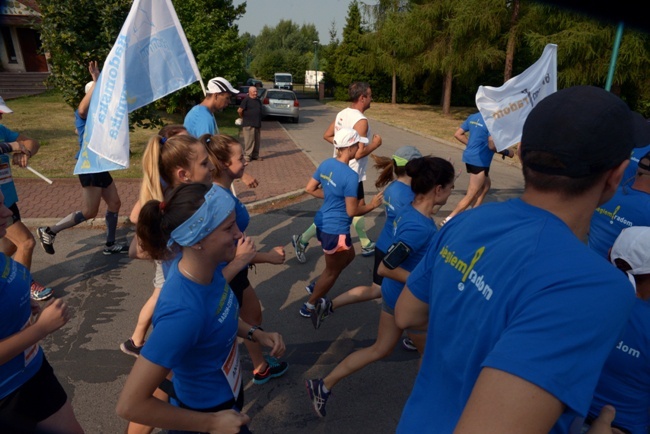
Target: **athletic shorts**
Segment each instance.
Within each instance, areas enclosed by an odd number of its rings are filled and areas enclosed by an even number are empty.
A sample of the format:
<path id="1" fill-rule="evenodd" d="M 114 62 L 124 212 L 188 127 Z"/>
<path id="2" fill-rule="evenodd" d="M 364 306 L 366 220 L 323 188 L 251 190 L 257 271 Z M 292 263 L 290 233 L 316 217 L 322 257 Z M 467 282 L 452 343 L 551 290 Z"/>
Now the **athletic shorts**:
<path id="1" fill-rule="evenodd" d="M 373 283 L 378 284 L 380 287 L 383 281 L 383 276 L 378 275 L 378 268 L 386 254 L 379 249 L 375 248 L 374 257 L 373 279 Z"/>
<path id="2" fill-rule="evenodd" d="M 365 198 L 365 193 L 364 189 L 363 182 L 359 182 L 358 184 L 357 195 L 357 199 L 361 200 Z"/>
<path id="3" fill-rule="evenodd" d="M 243 301 L 243 294 L 244 290 L 250 286 L 250 282 L 248 278 L 248 271 L 249 269 L 246 265 L 229 283 L 231 289 L 235 295 L 241 309 Z"/>
<path id="4" fill-rule="evenodd" d="M 0 399 L 0 432 L 32 432 L 37 424 L 51 416 L 61 409 L 67 400 L 67 394 L 57 379 L 51 366 L 44 356 L 42 366 L 36 374 L 16 390 L 4 398 Z M 5 425 L 15 426 L 14 430 L 5 430 Z"/>
<path id="5" fill-rule="evenodd" d="M 84 174 L 78 175 L 82 187 L 95 187 L 106 188 L 113 183 L 113 179 L 109 172 L 99 172 L 101 173 Z"/>
<path id="6" fill-rule="evenodd" d="M 338 252 L 343 251 L 349 250 L 352 246 L 350 234 L 339 234 L 335 235 L 322 232 L 317 228 L 317 238 L 320 242 L 323 250 L 325 254 L 333 254 Z"/>
<path id="7" fill-rule="evenodd" d="M 481 172 L 485 172 L 486 176 L 488 176 L 490 167 L 485 167 L 472 165 L 466 163 L 466 169 L 467 173 L 472 174 L 480 174 Z"/>
<path id="8" fill-rule="evenodd" d="M 11 224 L 21 221 L 21 218 L 19 209 L 16 202 L 10 206 L 8 208 L 12 211 Z"/>

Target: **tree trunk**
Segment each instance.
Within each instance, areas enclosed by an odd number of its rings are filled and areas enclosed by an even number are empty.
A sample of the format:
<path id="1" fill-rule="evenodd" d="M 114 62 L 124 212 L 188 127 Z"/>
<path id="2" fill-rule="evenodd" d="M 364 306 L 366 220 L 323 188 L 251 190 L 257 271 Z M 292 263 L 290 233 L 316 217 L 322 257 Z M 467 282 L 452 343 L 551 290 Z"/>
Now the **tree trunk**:
<path id="1" fill-rule="evenodd" d="M 397 83 L 397 79 L 395 69 L 393 69 L 392 80 L 392 93 L 391 102 L 394 106 L 396 103 Z"/>
<path id="2" fill-rule="evenodd" d="M 512 77 L 513 62 L 517 36 L 518 38 L 518 29 L 517 25 L 519 16 L 520 6 L 520 0 L 513 0 L 512 5 L 512 13 L 506 51 L 504 75 L 504 83 Z"/>
<path id="3" fill-rule="evenodd" d="M 450 115 L 450 107 L 452 82 L 453 76 L 451 67 L 450 67 L 444 77 L 443 86 L 443 92 L 442 111 L 443 115 Z"/>

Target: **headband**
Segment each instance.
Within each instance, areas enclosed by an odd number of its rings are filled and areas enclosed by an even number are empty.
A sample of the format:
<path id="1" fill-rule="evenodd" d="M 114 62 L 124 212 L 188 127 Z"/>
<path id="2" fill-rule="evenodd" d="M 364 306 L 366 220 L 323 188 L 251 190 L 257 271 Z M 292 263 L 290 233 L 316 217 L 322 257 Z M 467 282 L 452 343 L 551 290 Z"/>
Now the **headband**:
<path id="1" fill-rule="evenodd" d="M 194 214 L 178 227 L 172 231 L 167 246 L 171 246 L 174 242 L 185 247 L 194 245 L 203 239 L 222 223 L 233 211 L 235 207 L 235 201 L 227 191 L 213 183 L 212 187 L 204 196 L 205 201 Z"/>

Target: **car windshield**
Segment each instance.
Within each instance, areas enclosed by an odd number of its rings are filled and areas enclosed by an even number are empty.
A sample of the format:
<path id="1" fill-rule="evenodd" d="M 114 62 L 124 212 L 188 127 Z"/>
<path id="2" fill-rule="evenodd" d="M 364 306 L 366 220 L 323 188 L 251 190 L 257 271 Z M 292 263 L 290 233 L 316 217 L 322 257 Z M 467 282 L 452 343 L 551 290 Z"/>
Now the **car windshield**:
<path id="1" fill-rule="evenodd" d="M 278 100 L 294 100 L 294 96 L 292 93 L 288 92 L 280 92 L 271 90 L 266 94 L 266 98 Z"/>
<path id="2" fill-rule="evenodd" d="M 291 82 L 291 76 L 287 75 L 276 75 L 275 79 L 277 83 L 278 82 Z"/>

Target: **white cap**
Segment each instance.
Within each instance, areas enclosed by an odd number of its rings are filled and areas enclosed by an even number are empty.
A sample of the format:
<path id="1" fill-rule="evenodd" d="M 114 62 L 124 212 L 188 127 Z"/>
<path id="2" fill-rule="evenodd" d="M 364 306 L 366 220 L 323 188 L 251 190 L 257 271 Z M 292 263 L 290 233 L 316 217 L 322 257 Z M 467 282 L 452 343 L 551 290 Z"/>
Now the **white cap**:
<path id="1" fill-rule="evenodd" d="M 5 113 L 13 113 L 13 112 L 6 104 L 3 98 L 1 96 L 0 98 L 0 112 Z"/>
<path id="2" fill-rule="evenodd" d="M 357 143 L 367 143 L 369 142 L 368 138 L 360 136 L 356 130 L 348 128 L 342 128 L 335 133 L 333 143 L 336 148 L 344 148 L 352 146 Z"/>
<path id="3" fill-rule="evenodd" d="M 208 83 L 207 88 L 207 92 L 208 94 L 228 92 L 232 94 L 237 94 L 240 92 L 233 88 L 229 81 L 222 77 L 216 77 L 211 79 Z"/>
<path id="4" fill-rule="evenodd" d="M 623 230 L 617 238 L 610 252 L 610 259 L 613 264 L 616 259 L 621 259 L 628 263 L 632 269 L 627 272 L 633 275 L 637 275 L 650 274 L 650 227 L 640 226 L 633 226 Z"/>

